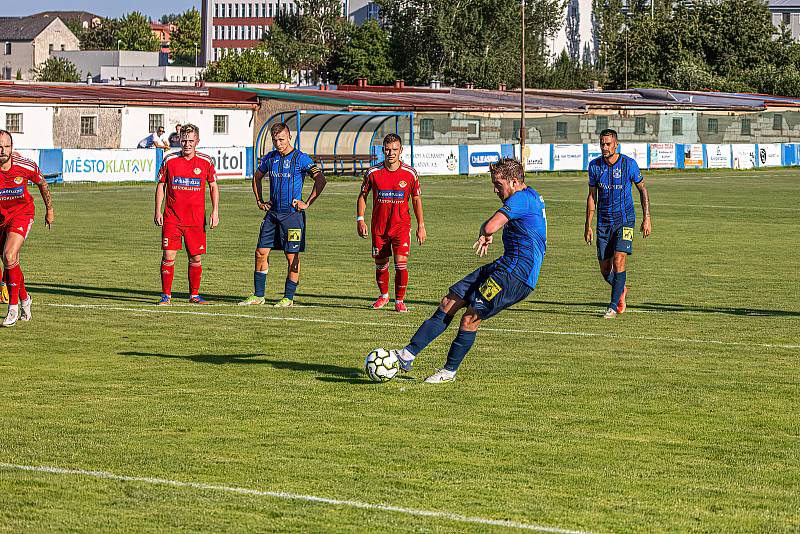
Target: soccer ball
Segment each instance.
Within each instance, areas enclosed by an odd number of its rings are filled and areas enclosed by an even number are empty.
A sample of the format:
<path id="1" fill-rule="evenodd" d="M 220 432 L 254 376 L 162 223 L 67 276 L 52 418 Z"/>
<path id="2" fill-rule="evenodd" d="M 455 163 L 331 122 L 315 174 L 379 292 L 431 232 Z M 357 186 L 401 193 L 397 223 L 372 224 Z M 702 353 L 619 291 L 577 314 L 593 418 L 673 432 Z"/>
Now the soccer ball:
<path id="1" fill-rule="evenodd" d="M 384 348 L 377 348 L 368 354 L 365 360 L 365 370 L 370 379 L 375 382 L 385 382 L 390 380 L 396 376 L 399 371 L 399 359 Z"/>

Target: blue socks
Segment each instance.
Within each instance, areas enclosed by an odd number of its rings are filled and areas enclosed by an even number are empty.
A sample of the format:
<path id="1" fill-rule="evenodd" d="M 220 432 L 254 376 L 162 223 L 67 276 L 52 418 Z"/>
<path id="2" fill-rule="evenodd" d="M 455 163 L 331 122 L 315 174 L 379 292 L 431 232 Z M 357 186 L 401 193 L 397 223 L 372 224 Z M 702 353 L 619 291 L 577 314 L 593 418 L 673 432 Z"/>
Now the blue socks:
<path id="1" fill-rule="evenodd" d="M 299 282 L 294 282 L 287 278 L 285 282 L 284 297 L 290 300 L 293 300 Z"/>
<path id="2" fill-rule="evenodd" d="M 446 330 L 453 318 L 437 308 L 432 317 L 423 322 L 406 347 L 406 350 L 416 356 L 434 340 Z"/>
<path id="3" fill-rule="evenodd" d="M 604 276 L 604 278 L 609 285 L 613 286 L 614 282 L 615 273 L 613 270 L 608 273 L 609 274 Z"/>
<path id="4" fill-rule="evenodd" d="M 477 332 L 469 331 L 459 330 L 457 336 L 452 342 L 444 369 L 452 372 L 456 371 L 466 355 L 473 345 L 476 337 Z"/>
<path id="5" fill-rule="evenodd" d="M 615 273 L 613 281 L 610 307 L 616 311 L 618 311 L 618 306 L 620 298 L 624 290 L 625 285 L 626 281 L 626 271 Z"/>
<path id="6" fill-rule="evenodd" d="M 268 271 L 254 271 L 254 295 L 257 297 L 264 297 L 265 293 L 266 282 Z"/>

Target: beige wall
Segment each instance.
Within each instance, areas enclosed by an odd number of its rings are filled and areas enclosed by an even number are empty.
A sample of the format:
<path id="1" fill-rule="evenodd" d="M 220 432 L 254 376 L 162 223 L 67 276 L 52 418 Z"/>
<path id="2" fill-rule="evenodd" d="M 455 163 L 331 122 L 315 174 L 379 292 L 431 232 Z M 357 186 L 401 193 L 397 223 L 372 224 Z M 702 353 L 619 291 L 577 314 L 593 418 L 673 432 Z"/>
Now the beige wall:
<path id="1" fill-rule="evenodd" d="M 50 57 L 49 45 L 53 45 L 53 50 L 61 50 L 63 45 L 64 50 L 79 50 L 79 40 L 60 19 L 56 19 L 36 37 L 33 42 L 33 68 L 38 66 Z"/>
<path id="2" fill-rule="evenodd" d="M 30 70 L 33 65 L 33 45 L 31 41 L 10 41 L 11 55 L 6 55 L 7 41 L 0 41 L 0 79 L 16 79 L 16 75 L 19 70 L 23 79 L 31 79 L 31 75 Z"/>
<path id="3" fill-rule="evenodd" d="M 95 106 L 86 106 L 84 107 L 64 107 L 57 109 L 53 119 L 53 135 L 54 146 L 62 148 L 80 148 L 84 149 L 105 148 L 119 148 L 122 119 L 122 108 L 114 108 Z M 81 116 L 96 116 L 95 124 L 96 130 L 96 135 L 81 135 Z"/>

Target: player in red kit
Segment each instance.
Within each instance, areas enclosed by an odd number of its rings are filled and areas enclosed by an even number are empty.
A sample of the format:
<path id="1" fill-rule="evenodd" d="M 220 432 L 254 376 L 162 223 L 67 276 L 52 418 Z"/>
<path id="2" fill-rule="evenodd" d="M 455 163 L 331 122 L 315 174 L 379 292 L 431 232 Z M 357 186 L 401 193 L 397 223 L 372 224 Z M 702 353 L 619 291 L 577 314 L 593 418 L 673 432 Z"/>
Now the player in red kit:
<path id="1" fill-rule="evenodd" d="M 46 181 L 35 163 L 18 155 L 13 153 L 13 139 L 11 133 L 0 129 L 0 241 L 3 253 L 3 276 L 9 291 L 9 302 L 8 313 L 2 323 L 3 328 L 13 326 L 18 320 L 27 321 L 31 320 L 31 298 L 26 289 L 19 261 L 19 252 L 26 239 L 34 220 L 34 202 L 27 189 L 28 181 L 37 184 L 46 207 L 45 224 L 49 228 L 54 219 L 54 214 L 51 197 Z"/>
<path id="2" fill-rule="evenodd" d="M 171 305 L 171 292 L 174 275 L 174 262 L 183 239 L 188 255 L 189 301 L 195 304 L 209 304 L 199 293 L 202 271 L 201 256 L 206 253 L 206 230 L 205 191 L 208 184 L 212 207 L 209 226 L 214 229 L 218 224 L 219 193 L 214 165 L 210 157 L 195 150 L 199 140 L 199 128 L 192 124 L 185 124 L 180 130 L 181 152 L 166 155 L 159 172 L 155 198 L 154 223 L 162 228 L 162 255 L 161 270 L 162 293 L 159 305 Z M 161 206 L 166 195 L 166 206 L 162 215 Z"/>
<path id="3" fill-rule="evenodd" d="M 404 301 L 408 279 L 407 261 L 410 249 L 411 233 L 411 220 L 409 210 L 409 199 L 412 204 L 417 223 L 416 235 L 418 243 L 422 245 L 426 239 L 422 202 L 418 177 L 414 169 L 399 160 L 403 149 L 400 137 L 395 134 L 388 134 L 383 141 L 384 163 L 366 170 L 357 203 L 357 233 L 363 238 L 367 239 L 368 231 L 364 216 L 368 194 L 372 190 L 373 208 L 371 220 L 372 240 L 372 253 L 376 266 L 376 279 L 380 294 L 371 308 L 380 309 L 389 302 L 388 286 L 389 282 L 389 257 L 394 255 L 395 273 L 395 310 L 399 312 L 408 311 Z"/>

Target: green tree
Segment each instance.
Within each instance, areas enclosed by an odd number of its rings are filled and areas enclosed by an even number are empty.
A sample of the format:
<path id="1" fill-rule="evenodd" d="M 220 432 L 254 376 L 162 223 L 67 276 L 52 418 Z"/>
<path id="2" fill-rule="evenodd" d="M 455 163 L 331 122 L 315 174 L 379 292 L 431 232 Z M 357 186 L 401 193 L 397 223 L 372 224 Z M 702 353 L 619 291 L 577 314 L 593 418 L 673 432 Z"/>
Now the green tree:
<path id="1" fill-rule="evenodd" d="M 151 30 L 149 19 L 139 12 L 134 11 L 123 16 L 119 21 L 114 45 L 116 46 L 116 40 L 121 41 L 120 46 L 121 50 L 148 51 L 160 51 L 160 43 Z"/>
<path id="2" fill-rule="evenodd" d="M 103 19 L 98 26 L 83 30 L 79 36 L 81 50 L 113 50 L 117 48 L 117 34 L 120 22 L 116 19 Z"/>
<path id="3" fill-rule="evenodd" d="M 80 81 L 80 74 L 74 64 L 67 59 L 54 57 L 50 57 L 37 68 L 34 72 L 36 80 L 46 82 L 76 82 Z"/>
<path id="4" fill-rule="evenodd" d="M 170 50 L 174 60 L 177 64 L 195 65 L 195 59 L 196 47 L 199 47 L 201 43 L 201 17 L 199 12 L 193 7 L 179 15 L 174 22 L 178 28 L 171 35 L 170 46 Z"/>
<path id="5" fill-rule="evenodd" d="M 162 24 L 175 24 L 178 20 L 181 15 L 182 14 L 172 13 L 171 14 L 167 14 L 163 15 L 162 16 L 158 21 Z"/>
<path id="6" fill-rule="evenodd" d="M 218 60 L 210 64 L 203 72 L 202 76 L 204 80 L 215 82 L 232 82 L 243 81 L 253 83 L 277 83 L 287 81 L 281 65 L 272 57 L 268 53 L 262 44 L 258 47 L 245 50 L 241 53 L 230 52 L 224 55 Z"/>
<path id="7" fill-rule="evenodd" d="M 297 10 L 293 13 L 283 11 L 276 17 L 269 33 L 265 35 L 264 39 L 268 52 L 280 61 L 281 65 L 288 71 L 309 70 L 317 80 L 328 81 L 336 52 L 342 48 L 348 37 L 350 25 L 342 15 L 342 5 L 340 0 L 296 0 Z"/>
<path id="8" fill-rule="evenodd" d="M 335 63 L 334 73 L 335 81 L 339 83 L 354 83 L 358 78 L 365 77 L 370 84 L 381 85 L 391 83 L 395 78 L 395 74 L 391 64 L 388 36 L 375 21 L 369 21 L 360 27 L 354 28 L 349 39 L 337 56 Z"/>

